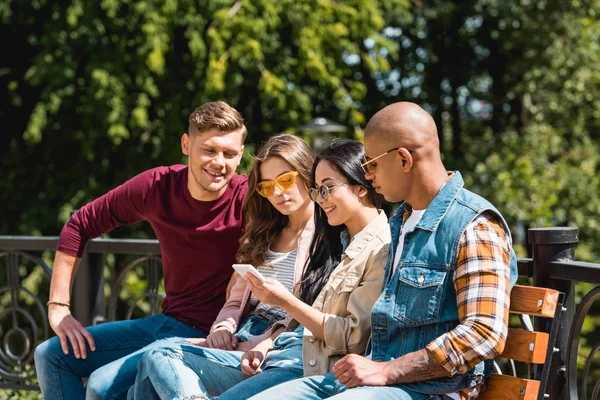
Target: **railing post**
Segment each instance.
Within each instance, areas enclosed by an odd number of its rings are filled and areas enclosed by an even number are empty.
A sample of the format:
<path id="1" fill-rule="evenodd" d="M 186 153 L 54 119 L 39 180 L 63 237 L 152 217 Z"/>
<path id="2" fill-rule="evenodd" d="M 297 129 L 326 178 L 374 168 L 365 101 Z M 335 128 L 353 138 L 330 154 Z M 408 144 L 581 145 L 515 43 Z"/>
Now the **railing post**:
<path id="1" fill-rule="evenodd" d="M 550 277 L 551 267 L 551 261 L 572 261 L 574 257 L 575 246 L 578 241 L 578 228 L 568 227 L 556 227 L 554 228 L 533 228 L 528 231 L 529 241 L 533 248 L 533 284 L 537 286 L 546 287 L 558 290 L 565 294 L 564 305 L 566 309 L 562 314 L 558 333 L 554 347 L 558 348 L 553 357 L 546 393 L 552 393 L 551 398 L 556 399 L 566 398 L 567 390 L 566 383 L 567 349 L 568 351 L 570 329 L 575 311 L 575 293 L 573 281 L 554 279 Z M 536 318 L 534 325 L 536 330 L 546 331 L 546 319 Z"/>
<path id="2" fill-rule="evenodd" d="M 104 320 L 105 308 L 104 283 L 104 254 L 89 253 L 86 251 L 83 256 L 73 284 L 72 303 L 74 317 L 85 326 L 89 326 L 100 320 Z"/>

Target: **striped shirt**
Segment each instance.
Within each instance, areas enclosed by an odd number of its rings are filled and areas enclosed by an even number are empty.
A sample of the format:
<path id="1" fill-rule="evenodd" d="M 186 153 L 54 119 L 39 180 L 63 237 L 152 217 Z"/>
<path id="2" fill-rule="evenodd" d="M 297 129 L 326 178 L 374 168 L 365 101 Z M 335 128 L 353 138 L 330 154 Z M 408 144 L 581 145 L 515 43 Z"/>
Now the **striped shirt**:
<path id="1" fill-rule="evenodd" d="M 468 225 L 460 240 L 457 264 L 453 278 L 457 298 L 459 325 L 428 344 L 427 348 L 451 375 L 465 373 L 480 362 L 498 356 L 503 350 L 507 335 L 510 299 L 510 259 L 511 239 L 501 219 L 491 212 L 485 212 Z M 461 399 L 477 397 L 480 387 L 461 390 Z"/>
<path id="2" fill-rule="evenodd" d="M 272 279 L 277 280 L 285 286 L 288 290 L 293 291 L 295 276 L 295 265 L 298 252 L 297 248 L 289 252 L 283 253 L 275 252 L 269 249 L 265 256 L 265 260 L 269 262 L 271 266 L 260 266 L 256 269 L 267 279 Z M 261 309 L 266 311 L 271 310 L 282 310 L 279 308 L 275 308 L 263 303 L 252 294 L 250 300 L 251 306 L 256 306 L 256 310 Z"/>

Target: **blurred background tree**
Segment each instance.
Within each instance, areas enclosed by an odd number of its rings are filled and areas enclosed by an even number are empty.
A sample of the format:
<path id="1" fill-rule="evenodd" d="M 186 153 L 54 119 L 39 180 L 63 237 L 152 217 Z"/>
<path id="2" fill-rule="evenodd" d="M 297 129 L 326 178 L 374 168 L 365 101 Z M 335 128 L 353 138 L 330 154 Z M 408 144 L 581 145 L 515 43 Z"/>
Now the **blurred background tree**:
<path id="1" fill-rule="evenodd" d="M 0 119 L 8 131 L 1 138 L 3 179 L 0 185 L 0 197 L 7 214 L 0 223 L 0 232 L 15 234 L 57 234 L 71 211 L 139 172 L 154 166 L 181 162 L 180 135 L 187 130 L 187 118 L 193 109 L 206 101 L 222 99 L 239 109 L 247 120 L 250 144 L 259 143 L 270 135 L 306 123 L 315 114 L 324 115 L 350 126 L 365 123 L 365 116 L 357 109 L 367 93 L 358 69 L 374 72 L 389 69 L 388 59 L 361 51 L 362 42 L 367 38 L 372 41 L 371 50 L 395 49 L 396 45 L 382 35 L 387 9 L 408 15 L 408 1 L 388 1 L 380 4 L 366 0 L 305 2 L 293 0 L 230 1 L 218 0 L 199 5 L 197 1 L 69 1 L 63 4 L 41 0 L 30 2 L 4 1 L 0 8 L 2 36 L 11 39 L 2 44 L 4 53 L 12 56 L 3 58 L 0 77 L 0 86 L 6 95 L 1 98 Z M 359 57 L 349 63 L 348 57 Z"/>
<path id="2" fill-rule="evenodd" d="M 178 139 L 187 128 L 187 116 L 195 107 L 208 100 L 223 99 L 239 109 L 248 121 L 250 150 L 271 134 L 294 129 L 319 115 L 348 126 L 348 135 L 361 139 L 361 130 L 370 116 L 390 102 L 405 100 L 417 102 L 431 112 L 439 126 L 445 160 L 449 168 L 461 168 L 470 186 L 498 204 L 515 228 L 571 223 L 581 228 L 580 257 L 599 260 L 600 222 L 600 185 L 597 172 L 600 119 L 600 25 L 597 20 L 600 1 L 459 1 L 357 0 L 342 2 L 212 0 L 202 5 L 190 0 L 88 2 L 73 0 L 61 4 L 40 0 L 27 3 L 7 0 L 0 2 L 2 42 L 0 118 L 5 133 L 0 136 L 1 162 L 0 201 L 5 212 L 0 224 L 0 234 L 57 234 L 70 212 L 141 171 L 154 166 L 183 162 Z M 111 236 L 152 235 L 148 226 L 119 230 Z M 522 242 L 524 230 L 514 232 Z M 241 170 L 250 164 L 247 156 Z"/>

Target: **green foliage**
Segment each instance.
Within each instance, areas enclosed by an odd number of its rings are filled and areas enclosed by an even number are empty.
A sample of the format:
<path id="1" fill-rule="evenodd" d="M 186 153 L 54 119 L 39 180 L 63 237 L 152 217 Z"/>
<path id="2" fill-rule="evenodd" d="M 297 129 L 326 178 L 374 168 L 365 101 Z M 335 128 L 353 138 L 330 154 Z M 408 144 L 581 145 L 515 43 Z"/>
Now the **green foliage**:
<path id="1" fill-rule="evenodd" d="M 393 54 L 396 45 L 383 37 L 385 10 L 394 8 L 396 14 L 408 15 L 408 2 L 404 0 L 386 0 L 382 10 L 377 2 L 356 0 L 346 2 L 285 0 L 237 1 L 214 0 L 202 5 L 190 0 L 159 2 L 134 0 L 89 2 L 72 0 L 61 6 L 41 0 L 32 9 L 17 2 L 5 2 L 0 9 L 0 15 L 13 29 L 14 47 L 27 47 L 29 53 L 6 63 L 0 84 L 8 89 L 11 97 L 2 103 L 2 117 L 10 132 L 3 141 L 11 155 L 2 159 L 3 170 L 9 171 L 0 184 L 0 201 L 8 207 L 10 217 L 0 222 L 0 232 L 13 234 L 44 233 L 56 234 L 71 210 L 77 208 L 140 171 L 154 166 L 182 162 L 178 136 L 187 129 L 187 116 L 195 107 L 208 100 L 223 99 L 242 111 L 248 123 L 250 144 L 258 143 L 274 133 L 298 126 L 318 115 L 326 115 L 349 126 L 366 121 L 359 105 L 367 94 L 358 71 L 365 64 L 372 73 L 389 69 L 388 60 L 362 52 L 362 41 L 371 37 L 375 48 L 386 48 Z M 346 61 L 348 56 L 357 54 L 361 57 L 351 64 Z M 11 123 L 16 117 L 13 111 L 19 111 L 21 120 Z"/>
<path id="2" fill-rule="evenodd" d="M 384 36 L 397 43 L 399 56 L 389 53 L 390 72 L 368 75 L 363 82 L 368 91 L 362 106 L 368 116 L 392 101 L 406 100 L 418 102 L 431 112 L 439 128 L 444 160 L 449 169 L 461 169 L 469 188 L 491 200 L 505 214 L 517 237 L 524 237 L 516 228 L 520 226 L 530 227 L 572 225 L 580 228 L 581 243 L 577 259 L 599 262 L 600 258 L 600 155 L 600 50 L 600 26 L 597 22 L 600 5 L 598 0 L 570 2 L 554 1 L 516 1 L 480 0 L 473 2 L 437 0 L 432 2 L 413 1 L 411 16 L 388 14 Z"/>
<path id="3" fill-rule="evenodd" d="M 467 150 L 466 161 L 473 173 L 472 182 L 478 190 L 501 206 L 506 215 L 512 220 L 534 226 L 572 225 L 580 228 L 583 251 L 578 254 L 578 258 L 597 262 L 600 258 L 600 248 L 585 243 L 600 242 L 600 129 L 600 102 L 597 95 L 600 90 L 600 24 L 592 23 L 600 9 L 600 2 L 587 2 L 588 9 L 570 8 L 563 4 L 551 9 L 549 4 L 535 18 L 524 8 L 513 7 L 512 11 L 519 17 L 511 23 L 519 29 L 512 29 L 502 47 L 512 52 L 517 48 L 522 57 L 511 64 L 505 80 L 513 83 L 506 90 L 506 99 L 519 99 L 520 115 L 509 115 L 503 132 L 495 134 L 488 129 L 480 129 L 481 135 L 470 134 L 463 144 Z M 539 9 L 539 2 L 522 3 Z"/>
<path id="4" fill-rule="evenodd" d="M 22 390 L 18 391 L 16 390 L 0 389 L 0 400 L 37 400 L 43 398 L 40 392 L 34 391 L 26 391 Z"/>

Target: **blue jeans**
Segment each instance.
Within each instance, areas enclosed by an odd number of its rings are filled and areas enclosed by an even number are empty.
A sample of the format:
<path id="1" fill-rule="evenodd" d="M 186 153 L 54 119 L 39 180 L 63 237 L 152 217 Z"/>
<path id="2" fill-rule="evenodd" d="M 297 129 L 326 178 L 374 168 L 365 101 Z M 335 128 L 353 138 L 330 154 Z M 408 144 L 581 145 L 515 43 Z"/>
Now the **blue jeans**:
<path id="1" fill-rule="evenodd" d="M 261 309 L 252 312 L 248 315 L 235 334 L 239 342 L 240 341 L 249 341 L 254 337 L 262 334 L 276 322 L 285 318 L 286 317 L 286 313 L 282 311 L 270 310 L 268 312 Z"/>
<path id="2" fill-rule="evenodd" d="M 302 377 L 302 370 L 290 368 L 273 368 L 267 369 L 260 374 L 247 379 L 242 375 L 240 363 L 243 352 L 204 348 L 176 340 L 165 340 L 162 347 L 155 347 L 144 355 L 138 365 L 138 372 L 134 386 L 129 391 L 128 399 L 187 399 L 196 397 L 205 398 L 217 396 L 222 400 L 234 400 L 246 398 L 283 382 Z"/>
<path id="3" fill-rule="evenodd" d="M 86 359 L 75 359 L 69 342 L 69 354 L 65 355 L 61 349 L 59 337 L 54 337 L 40 344 L 35 351 L 35 365 L 41 390 L 46 400 L 63 399 L 83 399 L 87 395 L 87 399 L 108 398 L 125 398 L 127 391 L 134 383 L 137 370 L 137 363 L 145 351 L 152 347 L 156 340 L 174 336 L 187 337 L 205 337 L 205 334 L 184 323 L 163 314 L 158 314 L 141 319 L 126 321 L 109 322 L 87 328 L 94 339 L 97 349 L 92 352 L 88 346 Z M 87 384 L 87 393 L 82 382 L 83 377 L 89 377 Z"/>
<path id="4" fill-rule="evenodd" d="M 279 400 L 283 396 L 288 400 L 317 400 L 329 398 L 340 400 L 351 400 L 355 399 L 368 400 L 443 400 L 449 398 L 445 396 L 431 395 L 418 393 L 400 385 L 379 387 L 373 386 L 362 386 L 349 389 L 344 385 L 339 383 L 332 373 L 328 373 L 330 374 L 314 376 L 298 379 L 275 386 L 255 396 L 249 398 L 249 400 Z"/>

